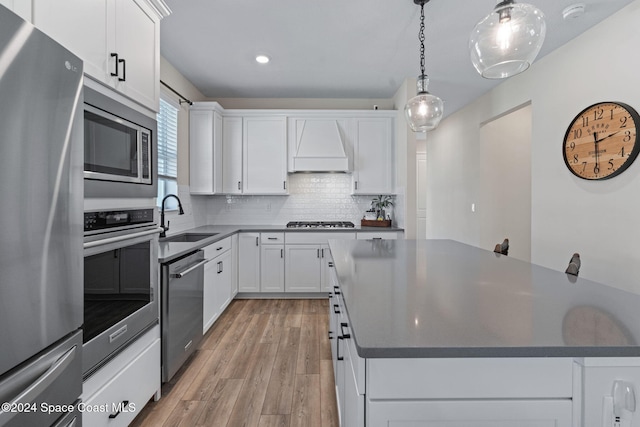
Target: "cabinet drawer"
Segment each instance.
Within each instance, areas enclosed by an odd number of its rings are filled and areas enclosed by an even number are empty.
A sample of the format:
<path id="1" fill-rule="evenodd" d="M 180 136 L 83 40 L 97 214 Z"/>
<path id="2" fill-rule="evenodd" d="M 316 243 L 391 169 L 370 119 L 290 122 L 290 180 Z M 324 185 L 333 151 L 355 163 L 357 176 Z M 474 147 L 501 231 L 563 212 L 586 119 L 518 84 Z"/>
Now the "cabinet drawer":
<path id="1" fill-rule="evenodd" d="M 569 358 L 492 358 L 408 359 L 399 358 L 395 359 L 367 359 L 367 395 L 372 399 L 452 399 L 549 398 L 571 398 L 573 394 L 573 360 Z"/>
<path id="2" fill-rule="evenodd" d="M 572 404 L 570 399 L 560 400 L 461 400 L 403 401 L 374 401 L 366 399 L 368 427 L 398 427 L 402 426 L 439 427 L 447 426 L 452 427 L 482 426 L 491 427 L 572 427 Z"/>
<path id="3" fill-rule="evenodd" d="M 231 248 L 231 236 L 224 239 L 214 243 L 204 248 L 204 255 L 206 259 L 211 259 L 227 251 Z"/>
<path id="4" fill-rule="evenodd" d="M 106 426 L 128 426 L 149 400 L 160 387 L 160 339 L 156 339 L 153 343 L 146 348 L 98 391 L 84 400 L 85 408 L 89 408 L 93 411 L 85 410 L 82 415 L 83 425 L 95 427 Z M 113 419 L 109 416 L 117 414 Z"/>
<path id="5" fill-rule="evenodd" d="M 339 240 L 348 239 L 356 239 L 356 232 L 287 232 L 285 235 L 286 244 L 327 244 L 328 240 L 333 239 Z"/>
<path id="6" fill-rule="evenodd" d="M 357 234 L 357 240 L 380 239 L 398 239 L 398 232 L 393 231 L 377 232 L 360 232 L 360 230 Z"/>
<path id="7" fill-rule="evenodd" d="M 285 241 L 285 233 L 283 232 L 271 232 L 267 233 L 261 233 L 261 243 L 264 244 L 283 244 Z"/>

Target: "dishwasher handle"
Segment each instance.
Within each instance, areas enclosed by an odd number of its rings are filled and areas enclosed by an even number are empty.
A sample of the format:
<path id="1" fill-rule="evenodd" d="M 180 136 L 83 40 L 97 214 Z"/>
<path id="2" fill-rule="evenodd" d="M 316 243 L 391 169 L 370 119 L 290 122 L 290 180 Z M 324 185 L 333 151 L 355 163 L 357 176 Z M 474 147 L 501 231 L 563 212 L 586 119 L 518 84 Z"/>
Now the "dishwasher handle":
<path id="1" fill-rule="evenodd" d="M 198 269 L 198 268 L 211 261 L 211 259 L 205 259 L 179 272 L 170 274 L 170 277 L 179 279 L 184 277 L 190 273 Z"/>

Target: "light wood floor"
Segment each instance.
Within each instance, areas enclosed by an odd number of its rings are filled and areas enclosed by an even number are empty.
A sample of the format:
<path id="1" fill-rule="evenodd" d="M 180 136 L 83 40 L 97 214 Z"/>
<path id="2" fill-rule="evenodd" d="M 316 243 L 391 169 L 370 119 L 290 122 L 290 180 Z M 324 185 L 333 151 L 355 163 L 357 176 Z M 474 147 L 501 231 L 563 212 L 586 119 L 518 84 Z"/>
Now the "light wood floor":
<path id="1" fill-rule="evenodd" d="M 163 385 L 161 399 L 157 402 L 150 401 L 133 422 L 132 426 L 207 426 L 288 427 L 307 426 L 338 427 L 338 422 L 330 344 L 328 338 L 328 299 L 312 300 L 234 300 L 205 336 L 200 347 L 169 383 Z"/>

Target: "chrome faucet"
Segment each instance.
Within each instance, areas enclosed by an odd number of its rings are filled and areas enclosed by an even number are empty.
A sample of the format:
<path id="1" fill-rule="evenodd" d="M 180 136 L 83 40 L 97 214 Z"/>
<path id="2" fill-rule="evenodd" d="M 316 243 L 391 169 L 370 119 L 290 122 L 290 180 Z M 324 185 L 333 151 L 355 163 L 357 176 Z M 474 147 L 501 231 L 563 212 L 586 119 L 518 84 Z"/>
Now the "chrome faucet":
<path id="1" fill-rule="evenodd" d="M 179 211 L 178 215 L 183 215 L 184 211 L 182 207 L 180 199 L 176 195 L 172 194 L 168 194 L 163 198 L 161 206 L 161 223 L 160 227 L 164 230 L 160 234 L 160 238 L 166 237 L 166 233 L 169 229 L 169 221 L 167 221 L 167 225 L 165 227 L 165 201 L 171 197 L 176 199 L 178 203 Z"/>

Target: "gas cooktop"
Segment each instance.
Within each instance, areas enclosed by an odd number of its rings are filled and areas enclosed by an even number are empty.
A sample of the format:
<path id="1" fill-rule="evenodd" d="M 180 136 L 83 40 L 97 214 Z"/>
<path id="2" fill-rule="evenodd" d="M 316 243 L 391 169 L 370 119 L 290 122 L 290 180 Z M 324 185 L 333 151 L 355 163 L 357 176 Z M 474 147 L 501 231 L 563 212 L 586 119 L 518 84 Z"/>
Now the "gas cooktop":
<path id="1" fill-rule="evenodd" d="M 352 222 L 348 221 L 294 221 L 287 223 L 286 227 L 289 228 L 354 228 L 355 226 Z"/>

